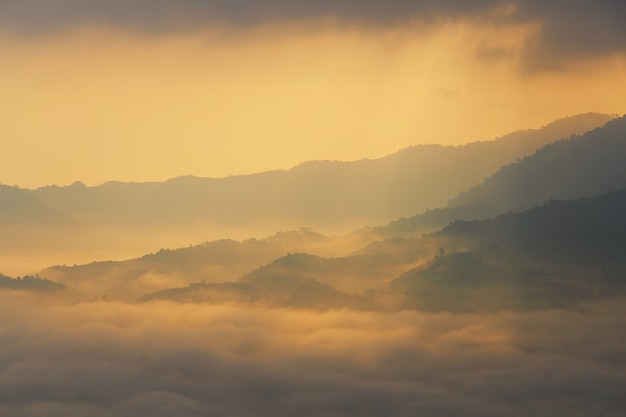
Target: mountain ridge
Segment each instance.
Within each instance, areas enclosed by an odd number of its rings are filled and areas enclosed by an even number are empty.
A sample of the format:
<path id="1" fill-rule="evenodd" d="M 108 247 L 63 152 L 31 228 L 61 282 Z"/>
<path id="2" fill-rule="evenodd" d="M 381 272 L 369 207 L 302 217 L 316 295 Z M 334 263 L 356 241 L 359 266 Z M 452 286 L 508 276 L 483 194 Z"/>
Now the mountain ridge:
<path id="1" fill-rule="evenodd" d="M 626 166 L 623 162 L 626 158 L 626 117 L 614 119 L 603 126 L 579 135 L 573 136 L 548 144 L 522 159 L 502 167 L 481 183 L 459 194 L 442 207 L 430 209 L 422 213 L 409 217 L 403 217 L 365 232 L 379 237 L 404 236 L 411 236 L 423 233 L 431 233 L 455 220 L 476 220 L 490 218 L 509 211 L 522 211 L 544 203 L 551 199 L 573 199 L 598 195 L 626 187 Z"/>
<path id="2" fill-rule="evenodd" d="M 407 148 L 382 158 L 346 162 L 330 161 L 307 161 L 288 170 L 268 171 L 256 174 L 218 178 L 207 178 L 188 176 L 174 178 L 164 182 L 132 183 L 111 182 L 89 188 L 80 183 L 65 187 L 48 186 L 29 191 L 53 208 L 83 222 L 95 222 L 128 226 L 159 226 L 163 224 L 179 225 L 201 223 L 251 227 L 268 222 L 282 225 L 276 229 L 310 227 L 325 232 L 329 229 L 341 227 L 347 232 L 363 225 L 379 223 L 443 205 L 456 194 L 472 186 L 503 165 L 527 154 L 541 144 L 552 142 L 579 130 L 594 127 L 607 121 L 612 116 L 596 114 L 585 114 L 557 121 L 540 129 L 517 132 L 489 141 L 469 143 L 461 146 L 421 145 Z"/>

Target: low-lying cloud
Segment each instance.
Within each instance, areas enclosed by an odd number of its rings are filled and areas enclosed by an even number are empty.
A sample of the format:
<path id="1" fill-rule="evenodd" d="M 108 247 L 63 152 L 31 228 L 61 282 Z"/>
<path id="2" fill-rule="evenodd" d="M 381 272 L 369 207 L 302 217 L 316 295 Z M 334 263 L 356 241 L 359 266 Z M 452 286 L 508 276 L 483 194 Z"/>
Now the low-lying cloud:
<path id="1" fill-rule="evenodd" d="M 0 308 L 0 416 L 213 416 L 301 415 L 306 416 L 439 416 L 554 416 L 623 416 L 625 406 L 621 389 L 626 383 L 624 354 L 623 301 L 579 311 L 552 311 L 482 315 L 427 314 L 415 312 L 384 314 L 342 310 L 324 312 L 232 306 L 185 305 L 165 303 L 138 305 L 106 302 L 69 304 L 43 298 L 3 293 Z"/>

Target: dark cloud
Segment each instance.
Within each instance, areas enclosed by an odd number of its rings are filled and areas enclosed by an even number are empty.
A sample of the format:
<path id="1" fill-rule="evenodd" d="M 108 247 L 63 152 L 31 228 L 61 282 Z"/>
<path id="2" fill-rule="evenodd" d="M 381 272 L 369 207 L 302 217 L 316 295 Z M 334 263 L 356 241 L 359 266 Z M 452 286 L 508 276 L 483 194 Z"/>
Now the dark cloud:
<path id="1" fill-rule="evenodd" d="M 303 0 L 267 0 L 263 1 L 247 0 L 136 0 L 131 2 L 120 0 L 101 1 L 95 0 L 6 0 L 0 6 L 0 18 L 3 25 L 18 30 L 32 31 L 45 30 L 89 23 L 97 23 L 146 29 L 150 28 L 176 30 L 200 27 L 205 24 L 220 23 L 244 26 L 273 22 L 294 21 L 324 18 L 335 18 L 350 21 L 386 24 L 402 21 L 412 17 L 432 18 L 438 16 L 454 16 L 483 12 L 494 5 L 499 0 L 455 1 L 413 1 L 409 0 L 382 2 L 378 0 L 344 1 L 328 0 L 311 1 Z"/>
<path id="2" fill-rule="evenodd" d="M 79 25 L 96 23 L 144 31 L 168 31 L 191 30 L 218 24 L 240 27 L 248 27 L 266 23 L 287 22 L 333 18 L 343 22 L 371 25 L 384 25 L 397 24 L 414 19 L 426 23 L 466 16 L 498 19 L 503 22 L 522 23 L 534 22 L 541 25 L 541 33 L 527 49 L 528 68 L 551 68 L 563 62 L 562 58 L 574 58 L 603 55 L 626 49 L 626 3 L 621 0 L 557 0 L 551 1 L 533 0 L 517 1 L 515 10 L 511 15 L 489 14 L 494 8 L 512 3 L 504 0 L 394 0 L 390 1 L 370 0 L 320 0 L 316 1 L 304 0 L 136 0 L 131 2 L 120 0 L 101 1 L 97 0 L 4 0 L 0 5 L 0 24 L 7 29 L 26 34 L 40 33 Z"/>
<path id="3" fill-rule="evenodd" d="M 521 21 L 534 21 L 541 24 L 541 30 L 539 34 L 526 48 L 526 64 L 529 69 L 543 69 L 560 68 L 571 58 L 593 58 L 613 53 L 626 51 L 626 2 L 619 0 L 604 0 L 596 1 L 576 0 L 572 1 L 562 0 L 552 1 L 530 0 L 521 3 L 515 18 Z"/>

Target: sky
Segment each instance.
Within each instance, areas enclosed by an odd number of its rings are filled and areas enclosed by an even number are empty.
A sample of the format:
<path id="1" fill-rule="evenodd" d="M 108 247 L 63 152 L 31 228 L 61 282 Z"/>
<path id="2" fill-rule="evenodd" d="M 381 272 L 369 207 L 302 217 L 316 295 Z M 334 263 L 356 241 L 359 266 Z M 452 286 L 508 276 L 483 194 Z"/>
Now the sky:
<path id="1" fill-rule="evenodd" d="M 402 148 L 423 143 L 455 144 L 491 139 L 518 129 L 540 127 L 555 119 L 584 112 L 626 114 L 626 3 L 618 0 L 523 1 L 399 0 L 376 1 L 234 0 L 109 0 L 3 0 L 0 4 L 0 150 L 0 183 L 32 188 L 50 184 L 67 185 L 79 180 L 93 186 L 110 180 L 153 181 L 184 175 L 219 177 L 288 168 L 310 159 L 350 160 L 381 157 Z"/>

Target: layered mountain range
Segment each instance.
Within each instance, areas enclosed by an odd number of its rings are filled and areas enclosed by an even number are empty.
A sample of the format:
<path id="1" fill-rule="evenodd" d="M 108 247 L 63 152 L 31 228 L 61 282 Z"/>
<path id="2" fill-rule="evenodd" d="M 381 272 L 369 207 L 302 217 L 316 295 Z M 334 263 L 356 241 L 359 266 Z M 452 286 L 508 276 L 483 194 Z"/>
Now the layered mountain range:
<path id="1" fill-rule="evenodd" d="M 231 221 L 255 209 L 248 203 L 267 190 L 263 184 L 274 184 L 276 201 L 263 199 L 257 211 L 258 220 L 269 214 L 286 215 L 278 207 L 281 199 L 292 200 L 285 209 L 304 218 L 315 213 L 311 200 L 298 200 L 299 193 L 333 183 L 326 200 L 332 200 L 331 194 L 351 203 L 331 202 L 321 211 L 337 221 L 353 211 L 355 220 L 370 216 L 386 204 L 397 203 L 397 211 L 430 209 L 426 212 L 377 227 L 362 228 L 349 234 L 328 236 L 307 228 L 244 241 L 218 240 L 173 250 L 166 249 L 127 261 L 110 261 L 71 266 L 57 266 L 44 269 L 26 285 L 3 276 L 4 287 L 23 291 L 35 284 L 76 296 L 147 302 L 241 303 L 314 309 L 345 308 L 382 311 L 404 309 L 459 312 L 538 309 L 550 307 L 571 308 L 598 299 L 623 295 L 626 288 L 626 163 L 626 118 L 622 117 L 581 134 L 547 140 L 548 134 L 572 123 L 603 119 L 597 114 L 563 120 L 537 131 L 522 132 L 488 143 L 477 143 L 455 148 L 418 146 L 379 160 L 348 163 L 326 162 L 307 163 L 288 171 L 219 180 L 182 178 L 161 184 L 106 184 L 97 188 L 80 185 L 29 190 L 4 187 L 3 196 L 10 196 L 13 203 L 2 203 L 4 216 L 19 216 L 68 224 L 85 221 L 126 222 L 146 210 L 145 224 L 162 219 L 175 222 L 206 220 L 218 212 L 200 210 L 218 188 L 242 207 L 231 213 Z M 459 192 L 462 182 L 451 173 L 445 180 L 455 184 L 419 203 L 414 203 L 435 170 L 456 165 L 467 169 L 469 177 L 486 176 Z M 425 160 L 439 152 L 444 163 L 419 164 L 409 171 L 418 153 Z M 404 186 L 407 195 L 394 199 L 392 189 L 381 195 L 385 183 Z M 191 209 L 189 219 L 176 212 L 174 206 L 182 204 Z M 112 201 L 122 201 L 128 195 L 127 211 L 112 207 Z M 380 172 L 386 172 L 385 181 L 367 183 Z M 162 196 L 163 206 L 149 208 L 158 194 Z M 485 176 L 479 165 L 496 166 Z M 363 180 L 358 188 L 348 186 L 359 177 Z M 369 206 L 378 191 L 381 202 Z M 256 186 L 255 194 L 241 191 Z M 226 193 L 229 184 L 234 186 L 233 194 Z M 197 196 L 198 188 L 209 191 Z M 297 209 L 309 203 L 308 211 Z"/>
<path id="2" fill-rule="evenodd" d="M 280 229 L 307 227 L 325 230 L 350 230 L 369 224 L 377 224 L 445 205 L 451 198 L 475 185 L 503 166 L 530 155 L 543 146 L 605 124 L 613 116 L 589 113 L 556 121 L 539 129 L 519 131 L 491 141 L 475 142 L 460 146 L 422 145 L 411 147 L 379 159 L 367 159 L 350 162 L 328 161 L 308 161 L 289 170 L 220 178 L 180 177 L 163 182 L 147 183 L 129 183 L 111 182 L 90 188 L 79 182 L 63 187 L 51 186 L 30 190 L 0 188 L 3 193 L 11 192 L 17 195 L 3 197 L 1 201 L 12 201 L 21 208 L 13 211 L 4 203 L 0 207 L 0 221 L 10 221 L 32 211 L 33 221 L 53 223 L 70 219 L 78 225 L 104 225 L 131 228 L 145 227 L 162 228 L 172 226 L 177 227 L 202 223 L 236 227 L 240 226 L 251 227 L 269 223 Z M 464 198 L 462 204 L 476 199 Z"/>

